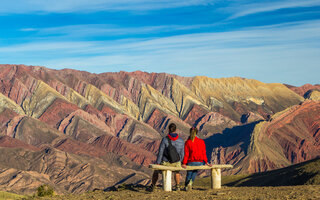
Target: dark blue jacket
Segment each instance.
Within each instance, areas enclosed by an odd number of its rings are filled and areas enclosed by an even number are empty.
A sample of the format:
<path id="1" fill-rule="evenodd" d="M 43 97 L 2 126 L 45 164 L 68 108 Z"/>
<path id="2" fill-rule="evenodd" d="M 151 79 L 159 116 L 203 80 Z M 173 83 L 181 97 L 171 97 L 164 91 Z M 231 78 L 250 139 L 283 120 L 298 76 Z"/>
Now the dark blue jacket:
<path id="1" fill-rule="evenodd" d="M 161 164 L 162 161 L 168 162 L 168 160 L 164 155 L 164 150 L 168 147 L 169 143 L 168 142 L 168 138 L 166 137 L 164 137 L 161 142 L 159 149 L 158 155 L 157 157 L 156 164 Z M 180 158 L 180 162 L 182 162 L 184 155 L 184 140 L 179 137 L 177 140 L 173 141 L 171 140 L 172 145 L 174 146 L 179 154 Z"/>

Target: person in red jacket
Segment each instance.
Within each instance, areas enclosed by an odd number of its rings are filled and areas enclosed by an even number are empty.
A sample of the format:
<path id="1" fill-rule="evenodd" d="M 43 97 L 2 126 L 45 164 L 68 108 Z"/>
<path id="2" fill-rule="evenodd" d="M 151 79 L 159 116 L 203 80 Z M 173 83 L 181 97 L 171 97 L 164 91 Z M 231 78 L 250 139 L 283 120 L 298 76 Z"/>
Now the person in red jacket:
<path id="1" fill-rule="evenodd" d="M 196 136 L 198 132 L 197 128 L 193 127 L 190 130 L 190 136 L 186 142 L 185 141 L 185 146 L 184 151 L 185 151 L 183 160 L 182 165 L 183 168 L 186 168 L 186 165 L 191 166 L 200 166 L 204 164 L 211 166 L 208 162 L 206 152 L 206 148 L 204 140 L 201 139 Z M 194 181 L 197 174 L 198 170 L 189 170 L 188 169 L 185 184 L 187 192 L 188 191 L 192 190 L 192 185 Z"/>

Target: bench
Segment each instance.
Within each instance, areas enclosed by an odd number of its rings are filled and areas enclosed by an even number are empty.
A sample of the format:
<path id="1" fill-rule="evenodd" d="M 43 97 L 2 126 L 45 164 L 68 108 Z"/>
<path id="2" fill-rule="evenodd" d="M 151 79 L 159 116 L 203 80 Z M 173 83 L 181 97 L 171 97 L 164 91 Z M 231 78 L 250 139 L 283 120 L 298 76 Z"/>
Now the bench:
<path id="1" fill-rule="evenodd" d="M 210 169 L 211 171 L 211 188 L 214 189 L 220 189 L 221 187 L 221 169 L 226 169 L 233 168 L 233 165 L 215 165 L 209 166 L 205 165 L 201 166 L 187 166 L 187 168 L 165 166 L 161 165 L 152 164 L 148 167 L 154 170 L 162 170 L 163 186 L 164 191 L 172 191 L 171 176 L 172 178 L 172 171 L 192 170 L 201 170 Z"/>

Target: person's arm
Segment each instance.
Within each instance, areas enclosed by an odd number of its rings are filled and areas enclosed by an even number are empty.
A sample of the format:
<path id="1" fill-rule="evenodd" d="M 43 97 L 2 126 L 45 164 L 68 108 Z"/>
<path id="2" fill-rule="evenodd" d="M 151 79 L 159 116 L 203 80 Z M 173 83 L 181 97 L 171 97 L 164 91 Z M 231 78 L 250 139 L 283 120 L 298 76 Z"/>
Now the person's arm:
<path id="1" fill-rule="evenodd" d="M 165 147 L 165 138 L 163 138 L 161 142 L 159 147 L 159 151 L 157 157 L 156 164 L 160 164 L 162 160 Z"/>
<path id="2" fill-rule="evenodd" d="M 188 139 L 185 144 L 184 151 L 184 157 L 182 163 L 184 165 L 186 165 L 189 157 L 189 150 Z"/>
<path id="3" fill-rule="evenodd" d="M 184 158 L 184 150 L 185 152 L 184 148 L 185 150 L 185 145 L 183 141 L 181 143 L 180 153 L 179 151 L 180 158 L 180 162 L 182 162 Z"/>
<path id="4" fill-rule="evenodd" d="M 204 161 L 208 166 L 208 162 L 206 152 L 206 146 L 204 140 L 202 140 L 202 144 L 203 142 L 202 147 L 202 153 L 203 155 Z"/>

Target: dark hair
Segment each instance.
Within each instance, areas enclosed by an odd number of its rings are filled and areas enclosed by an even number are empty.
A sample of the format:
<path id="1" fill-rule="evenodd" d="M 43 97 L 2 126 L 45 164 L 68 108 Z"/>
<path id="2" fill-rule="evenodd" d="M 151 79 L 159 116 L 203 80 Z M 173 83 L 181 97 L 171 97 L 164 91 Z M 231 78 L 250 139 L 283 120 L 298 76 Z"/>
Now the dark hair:
<path id="1" fill-rule="evenodd" d="M 172 133 L 176 131 L 176 125 L 173 123 L 172 122 L 169 126 L 169 132 Z"/>

